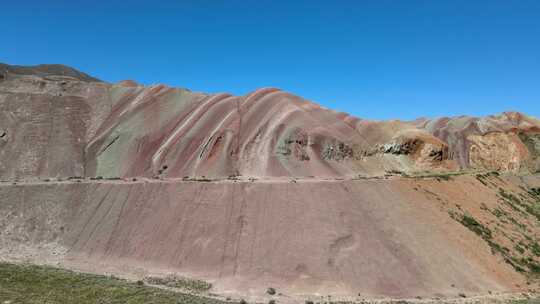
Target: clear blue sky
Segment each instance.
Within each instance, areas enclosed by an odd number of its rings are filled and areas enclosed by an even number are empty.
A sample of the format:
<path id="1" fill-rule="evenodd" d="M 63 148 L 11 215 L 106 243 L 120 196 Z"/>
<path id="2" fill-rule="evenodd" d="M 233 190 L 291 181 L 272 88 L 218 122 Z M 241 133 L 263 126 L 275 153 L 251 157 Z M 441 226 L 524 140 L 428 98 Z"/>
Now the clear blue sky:
<path id="1" fill-rule="evenodd" d="M 509 110 L 523 111 L 540 118 L 540 1 L 517 0 L 471 1 L 452 0 L 408 1 L 276 1 L 209 1 L 205 0 L 187 1 L 89 1 L 20 0 L 3 2 L 1 18 L 0 62 L 15 64 L 64 63 L 108 81 L 133 79 L 146 84 L 161 83 L 188 88 L 197 91 L 245 94 L 259 87 L 278 87 L 305 97 L 331 108 L 366 118 L 378 119 L 428 117 L 465 114 L 484 115 Z"/>

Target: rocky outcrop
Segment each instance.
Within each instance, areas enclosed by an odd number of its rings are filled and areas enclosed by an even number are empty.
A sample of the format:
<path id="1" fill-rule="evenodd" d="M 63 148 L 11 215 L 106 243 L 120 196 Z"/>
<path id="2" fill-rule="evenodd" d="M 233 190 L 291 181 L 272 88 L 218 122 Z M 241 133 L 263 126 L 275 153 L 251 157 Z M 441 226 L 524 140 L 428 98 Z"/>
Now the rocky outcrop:
<path id="1" fill-rule="evenodd" d="M 445 142 L 449 148 L 450 159 L 454 159 L 461 169 L 471 168 L 517 172 L 536 172 L 536 163 L 533 159 L 537 158 L 538 153 L 534 148 L 528 152 L 526 147 L 534 146 L 533 140 L 526 145 L 528 134 L 539 133 L 540 123 L 537 119 L 516 112 L 506 112 L 501 114 L 479 118 L 462 116 L 453 118 L 440 118 L 432 120 L 420 120 L 415 123 L 419 128 L 427 131 Z"/>
<path id="2" fill-rule="evenodd" d="M 469 152 L 470 164 L 473 168 L 484 168 L 499 171 L 511 171 L 516 172 L 520 171 L 521 167 L 525 165 L 528 155 L 525 147 L 516 134 L 512 133 L 493 132 L 483 135 L 469 135 L 467 139 L 469 140 L 470 144 Z"/>
<path id="3" fill-rule="evenodd" d="M 540 132 L 521 132 L 517 134 L 523 143 L 527 147 L 528 153 L 527 162 L 527 167 L 531 169 L 531 171 L 536 173 L 540 172 Z"/>

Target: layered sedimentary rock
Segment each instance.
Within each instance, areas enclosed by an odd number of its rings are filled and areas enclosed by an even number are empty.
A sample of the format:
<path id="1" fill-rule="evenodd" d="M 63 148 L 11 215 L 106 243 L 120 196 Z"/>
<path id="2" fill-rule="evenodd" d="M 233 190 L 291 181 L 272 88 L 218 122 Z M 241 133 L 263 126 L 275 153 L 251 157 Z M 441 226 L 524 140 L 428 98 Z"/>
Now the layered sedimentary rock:
<path id="1" fill-rule="evenodd" d="M 245 96 L 200 93 L 162 85 L 142 86 L 131 80 L 111 85 L 65 66 L 12 67 L 0 64 L 0 256 L 6 259 L 58 263 L 67 267 L 100 272 L 107 270 L 128 275 L 174 272 L 211 281 L 219 293 L 258 296 L 271 286 L 288 296 L 323 294 L 407 297 L 454 297 L 460 293 L 477 294 L 527 290 L 536 286 L 532 276 L 540 270 L 540 246 L 537 242 L 540 202 L 540 179 L 534 173 L 540 169 L 540 121 L 517 112 L 479 118 L 462 117 L 397 121 L 371 121 L 332 111 L 302 98 L 274 88 L 259 89 Z"/>
<path id="2" fill-rule="evenodd" d="M 88 75 L 66 69 L 62 76 L 40 73 L 29 75 L 15 73 L 7 69 L 0 84 L 0 108 L 1 152 L 3 160 L 0 174 L 3 178 L 91 176 L 118 177 L 145 176 L 181 177 L 190 176 L 225 177 L 233 175 L 254 176 L 333 176 L 380 175 L 388 171 L 410 172 L 436 170 L 451 170 L 472 168 L 494 170 L 535 172 L 538 168 L 538 141 L 540 125 L 537 120 L 518 113 L 510 113 L 482 118 L 462 117 L 409 122 L 393 121 L 383 122 L 364 120 L 323 108 L 314 103 L 278 89 L 261 89 L 245 96 L 233 96 L 229 94 L 206 94 L 160 85 L 145 87 L 129 81 L 114 85 L 96 81 Z"/>

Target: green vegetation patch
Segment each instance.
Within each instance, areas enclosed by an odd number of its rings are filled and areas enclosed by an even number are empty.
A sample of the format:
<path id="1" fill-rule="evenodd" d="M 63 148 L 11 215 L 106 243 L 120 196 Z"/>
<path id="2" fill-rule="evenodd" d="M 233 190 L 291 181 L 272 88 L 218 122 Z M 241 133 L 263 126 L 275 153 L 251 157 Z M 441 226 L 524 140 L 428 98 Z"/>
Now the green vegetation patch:
<path id="1" fill-rule="evenodd" d="M 502 218 L 507 216 L 508 214 L 508 213 L 504 211 L 499 208 L 496 208 L 492 210 L 491 213 L 498 218 Z"/>
<path id="2" fill-rule="evenodd" d="M 450 212 L 451 217 L 458 221 L 467 228 L 482 238 L 489 246 L 493 254 L 499 254 L 503 257 L 504 261 L 512 266 L 516 271 L 521 272 L 526 272 L 524 266 L 528 268 L 531 272 L 534 272 L 533 268 L 535 268 L 534 261 L 528 262 L 517 258 L 512 256 L 509 249 L 497 243 L 492 237 L 492 231 L 487 227 L 483 225 L 475 219 L 470 215 L 464 214 L 459 214 L 455 212 Z"/>
<path id="3" fill-rule="evenodd" d="M 450 181 L 454 177 L 468 174 L 468 172 L 466 171 L 447 171 L 443 172 L 429 172 L 412 174 L 408 175 L 404 173 L 402 173 L 402 177 L 418 178 L 422 179 L 427 178 L 433 178 L 438 180 L 439 181 L 443 180 L 446 181 Z"/>
<path id="4" fill-rule="evenodd" d="M 512 304 L 540 304 L 540 298 L 530 298 L 532 299 L 527 299 L 511 300 L 507 303 Z"/>
<path id="5" fill-rule="evenodd" d="M 540 257 L 540 245 L 536 242 L 532 242 L 530 246 L 530 249 L 533 254 L 538 257 Z"/>
<path id="6" fill-rule="evenodd" d="M 463 214 L 459 220 L 463 225 L 484 239 L 491 239 L 492 235 L 492 233 L 490 229 L 484 226 L 477 221 L 473 217 L 466 214 Z"/>
<path id="7" fill-rule="evenodd" d="M 513 194 L 505 191 L 504 189 L 500 188 L 499 191 L 499 195 L 503 200 L 509 206 L 516 211 L 522 212 L 522 208 L 528 213 L 533 216 L 540 222 L 540 201 L 535 202 L 529 200 L 523 201 Z"/>
<path id="8" fill-rule="evenodd" d="M 540 187 L 538 188 L 532 188 L 528 191 L 529 193 L 530 194 L 538 199 L 540 199 Z"/>
<path id="9" fill-rule="evenodd" d="M 186 289 L 191 291 L 202 292 L 208 291 L 212 286 L 212 284 L 202 280 L 191 279 L 187 278 L 174 276 L 158 277 L 150 277 L 145 277 L 144 281 L 150 284 L 157 285 L 163 285 L 169 287 Z"/>
<path id="10" fill-rule="evenodd" d="M 476 179 L 485 186 L 489 187 L 490 184 L 496 187 L 497 185 L 489 180 L 493 177 L 501 179 L 498 177 L 500 176 L 499 172 L 495 171 L 490 171 L 492 172 L 483 173 L 479 173 L 475 175 Z"/>
<path id="11" fill-rule="evenodd" d="M 502 198 L 511 203 L 515 205 L 522 206 L 523 206 L 523 204 L 519 198 L 513 194 L 505 191 L 504 189 L 500 188 L 499 189 L 499 194 Z"/>
<path id="12" fill-rule="evenodd" d="M 488 217 L 482 217 L 482 221 L 477 219 L 456 203 L 456 209 L 452 207 L 447 211 L 453 219 L 484 240 L 491 250 L 492 254 L 499 256 L 517 271 L 523 273 L 530 280 L 540 281 L 540 245 L 534 228 L 540 224 L 540 187 L 533 188 L 522 186 L 518 189 L 506 189 L 501 187 L 504 182 L 497 172 L 475 174 L 476 179 L 481 183 L 496 191 L 498 199 L 497 206 L 489 207 L 484 203 L 479 202 L 479 209 Z M 495 179 L 499 179 L 501 183 L 494 182 Z"/>
<path id="13" fill-rule="evenodd" d="M 111 303 L 146 304 L 159 303 L 167 304 L 171 303 L 196 304 L 206 303 L 211 304 L 221 304 L 226 302 L 214 299 L 174 292 L 144 285 L 142 282 L 135 283 L 125 280 L 101 275 L 85 274 L 51 267 L 30 265 L 21 265 L 5 263 L 0 263 L 0 303 L 49 303 L 68 304 L 77 303 L 82 304 Z"/>
<path id="14" fill-rule="evenodd" d="M 184 176 L 183 179 L 183 181 L 187 181 L 202 182 L 212 182 L 213 180 L 204 176 L 198 177 L 194 177 Z"/>
<path id="15" fill-rule="evenodd" d="M 477 180 L 485 186 L 488 186 L 488 184 L 486 180 L 485 181 L 485 176 L 481 174 L 476 174 L 476 176 L 475 176 Z"/>

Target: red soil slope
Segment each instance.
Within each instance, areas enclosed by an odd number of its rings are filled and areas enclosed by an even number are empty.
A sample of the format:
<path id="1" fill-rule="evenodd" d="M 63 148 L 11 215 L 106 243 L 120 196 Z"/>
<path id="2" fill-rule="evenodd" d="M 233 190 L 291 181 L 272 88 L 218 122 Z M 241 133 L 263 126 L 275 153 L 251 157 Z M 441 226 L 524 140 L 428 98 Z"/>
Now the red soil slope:
<path id="1" fill-rule="evenodd" d="M 519 273 L 507 258 L 537 257 L 528 248 L 523 255 L 512 246 L 519 244 L 532 249 L 537 240 L 528 240 L 540 232 L 535 217 L 509 207 L 497 190 L 502 187 L 517 196 L 528 195 L 520 187 L 540 186 L 540 178 L 530 178 L 525 182 L 513 178 L 461 176 L 448 180 L 403 178 L 343 181 L 196 182 L 147 180 L 134 182 L 112 181 L 92 182 L 32 183 L 14 186 L 10 184 L 0 186 L 0 252 L 4 258 L 37 261 L 55 261 L 65 266 L 97 272 L 107 270 L 141 277 L 149 273 L 178 273 L 214 282 L 216 292 L 241 296 L 263 296 L 267 287 L 272 287 L 289 296 L 325 294 L 349 296 L 361 293 L 367 297 L 387 296 L 398 297 L 455 297 L 460 293 L 471 295 L 526 290 L 535 286 L 525 284 L 530 270 L 522 263 L 525 272 Z M 490 240 L 509 252 L 493 251 L 492 245 L 452 215 L 469 215 L 491 230 Z M 495 209 L 507 214 L 501 218 L 495 216 Z M 517 219 L 517 224 L 508 223 L 510 218 Z"/>

